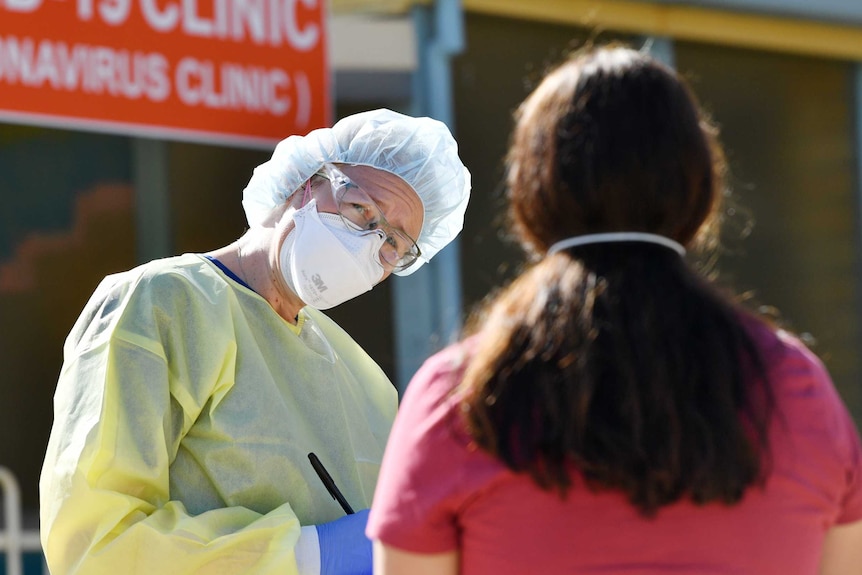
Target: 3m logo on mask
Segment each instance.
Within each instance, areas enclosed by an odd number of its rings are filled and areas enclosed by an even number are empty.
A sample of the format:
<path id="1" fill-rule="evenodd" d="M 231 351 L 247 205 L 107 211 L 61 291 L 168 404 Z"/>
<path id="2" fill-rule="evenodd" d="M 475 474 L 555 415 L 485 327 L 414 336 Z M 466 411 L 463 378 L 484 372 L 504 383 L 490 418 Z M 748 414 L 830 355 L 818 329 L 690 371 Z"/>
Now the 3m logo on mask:
<path id="1" fill-rule="evenodd" d="M 324 292 L 328 289 L 324 282 L 319 274 L 315 274 L 310 277 L 313 283 L 320 293 Z"/>

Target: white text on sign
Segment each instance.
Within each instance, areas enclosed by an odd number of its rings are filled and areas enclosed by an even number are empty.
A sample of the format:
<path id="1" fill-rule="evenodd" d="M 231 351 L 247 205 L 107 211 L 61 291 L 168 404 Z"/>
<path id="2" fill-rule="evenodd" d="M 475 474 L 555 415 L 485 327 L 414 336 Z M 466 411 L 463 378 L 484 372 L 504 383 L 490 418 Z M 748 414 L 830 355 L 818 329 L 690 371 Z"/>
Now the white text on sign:
<path id="1" fill-rule="evenodd" d="M 19 84 L 34 88 L 48 87 L 63 91 L 77 91 L 97 95 L 106 94 L 127 99 L 144 99 L 159 103 L 170 97 L 174 85 L 178 97 L 186 106 L 284 116 L 293 109 L 298 123 L 307 122 L 311 96 L 306 75 L 300 71 L 291 74 L 280 68 L 211 61 L 185 57 L 177 65 L 172 74 L 168 58 L 157 52 L 134 51 L 82 44 L 68 45 L 64 42 L 0 36 L 0 84 Z"/>
<path id="2" fill-rule="evenodd" d="M 187 36 L 241 42 L 250 41 L 255 44 L 275 47 L 287 44 L 298 51 L 307 51 L 314 48 L 320 40 L 321 32 L 319 24 L 312 22 L 300 28 L 298 14 L 300 7 L 310 10 L 317 9 L 319 0 L 96 0 L 75 0 L 77 19 L 85 23 L 97 19 L 110 26 L 121 26 L 127 22 L 132 11 L 135 6 L 146 23 L 154 32 L 167 33 L 179 30 Z M 11 12 L 29 13 L 38 10 L 46 0 L 0 0 L 0 6 Z"/>

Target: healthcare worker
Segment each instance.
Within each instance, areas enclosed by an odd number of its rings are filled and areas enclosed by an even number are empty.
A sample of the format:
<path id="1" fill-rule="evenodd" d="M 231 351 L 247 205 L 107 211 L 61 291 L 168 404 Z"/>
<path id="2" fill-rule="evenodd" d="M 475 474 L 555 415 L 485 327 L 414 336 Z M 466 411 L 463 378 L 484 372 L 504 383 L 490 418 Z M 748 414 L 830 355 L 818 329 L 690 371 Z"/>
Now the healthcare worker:
<path id="1" fill-rule="evenodd" d="M 361 294 L 392 274 L 410 275 L 460 232 L 471 182 L 448 128 L 434 120 L 378 110 L 353 115 L 326 129 L 287 138 L 278 145 L 271 160 L 256 168 L 242 200 L 250 228 L 237 242 L 207 254 L 188 254 L 155 261 L 103 279 L 68 336 L 55 401 L 55 418 L 40 481 L 42 545 L 52 574 L 329 574 L 371 573 L 371 550 L 363 532 L 384 448 L 397 405 L 397 393 L 383 372 L 351 338 L 321 312 Z M 309 457 L 319 460 L 354 514 L 347 514 L 326 488 Z"/>

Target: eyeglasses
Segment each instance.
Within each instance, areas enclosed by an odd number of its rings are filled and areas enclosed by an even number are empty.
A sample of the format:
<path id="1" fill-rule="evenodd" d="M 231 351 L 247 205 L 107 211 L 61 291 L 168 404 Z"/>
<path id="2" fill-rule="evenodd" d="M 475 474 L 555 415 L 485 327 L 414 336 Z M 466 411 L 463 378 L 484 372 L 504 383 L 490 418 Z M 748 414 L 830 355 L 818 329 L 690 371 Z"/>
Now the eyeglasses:
<path id="1" fill-rule="evenodd" d="M 385 240 L 379 251 L 381 265 L 390 267 L 397 271 L 401 271 L 413 265 L 421 254 L 419 247 L 409 235 L 389 224 L 380 208 L 369 195 L 332 164 L 325 164 L 319 175 L 329 180 L 337 210 L 343 221 L 350 229 L 360 233 L 382 231 L 385 235 Z"/>

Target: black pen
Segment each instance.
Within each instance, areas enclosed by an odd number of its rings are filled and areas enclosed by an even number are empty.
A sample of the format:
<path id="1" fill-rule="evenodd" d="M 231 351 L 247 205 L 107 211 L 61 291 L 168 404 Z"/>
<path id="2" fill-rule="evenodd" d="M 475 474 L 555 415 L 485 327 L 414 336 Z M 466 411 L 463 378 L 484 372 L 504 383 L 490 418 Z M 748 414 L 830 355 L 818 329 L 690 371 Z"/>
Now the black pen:
<path id="1" fill-rule="evenodd" d="M 337 487 L 334 481 L 316 455 L 312 452 L 307 454 L 312 466 L 320 478 L 329 493 L 341 506 L 348 515 L 353 514 L 353 510 Z"/>

